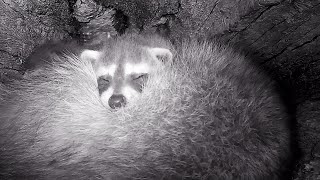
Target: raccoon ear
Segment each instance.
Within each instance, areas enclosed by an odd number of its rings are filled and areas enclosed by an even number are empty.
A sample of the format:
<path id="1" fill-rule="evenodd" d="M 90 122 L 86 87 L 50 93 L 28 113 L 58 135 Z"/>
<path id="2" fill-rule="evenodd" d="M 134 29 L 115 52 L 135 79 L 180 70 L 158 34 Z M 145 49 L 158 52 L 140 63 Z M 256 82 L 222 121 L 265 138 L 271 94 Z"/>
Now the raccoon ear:
<path id="1" fill-rule="evenodd" d="M 173 58 L 173 54 L 172 53 L 169 49 L 163 48 L 147 48 L 147 50 L 153 58 L 165 63 L 171 63 Z"/>
<path id="2" fill-rule="evenodd" d="M 80 58 L 83 60 L 87 60 L 93 63 L 97 62 L 100 58 L 102 53 L 99 51 L 91 50 L 87 49 L 83 51 L 82 51 L 80 55 Z"/>

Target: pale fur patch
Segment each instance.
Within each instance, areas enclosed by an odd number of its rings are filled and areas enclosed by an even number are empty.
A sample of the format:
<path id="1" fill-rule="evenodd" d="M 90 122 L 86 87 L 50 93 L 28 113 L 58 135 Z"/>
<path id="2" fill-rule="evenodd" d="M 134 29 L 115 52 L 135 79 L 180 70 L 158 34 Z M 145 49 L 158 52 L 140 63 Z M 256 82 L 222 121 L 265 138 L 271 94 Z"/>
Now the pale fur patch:
<path id="1" fill-rule="evenodd" d="M 130 63 L 126 63 L 124 66 L 124 71 L 125 75 L 135 74 L 148 73 L 150 70 L 150 66 L 146 63 L 134 64 Z"/>
<path id="2" fill-rule="evenodd" d="M 167 57 L 167 61 L 170 62 L 172 61 L 173 55 L 169 49 L 163 48 L 147 48 L 147 50 L 154 59 L 158 59 L 157 55 L 158 56 L 165 56 Z"/>
<path id="3" fill-rule="evenodd" d="M 117 65 L 115 64 L 111 64 L 113 65 L 109 65 L 105 67 L 106 66 L 99 67 L 97 71 L 96 72 L 96 76 L 98 77 L 106 75 L 111 75 L 109 76 L 113 77 L 117 68 Z"/>
<path id="4" fill-rule="evenodd" d="M 131 99 L 136 97 L 140 94 L 138 92 L 129 86 L 126 86 L 122 88 L 122 94 L 128 99 L 126 100 L 131 100 Z M 131 101 L 126 101 L 129 102 Z"/>
<path id="5" fill-rule="evenodd" d="M 85 50 L 81 53 L 80 58 L 83 60 L 89 60 L 93 61 L 91 60 L 95 61 L 99 59 L 101 55 L 101 52 L 92 50 Z"/>

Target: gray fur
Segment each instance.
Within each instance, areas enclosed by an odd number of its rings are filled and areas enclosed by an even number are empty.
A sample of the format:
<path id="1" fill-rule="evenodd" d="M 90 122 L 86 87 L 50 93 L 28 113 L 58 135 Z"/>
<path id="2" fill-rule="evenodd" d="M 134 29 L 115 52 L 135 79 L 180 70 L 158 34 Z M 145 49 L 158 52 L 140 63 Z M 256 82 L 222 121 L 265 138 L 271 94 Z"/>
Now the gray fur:
<path id="1" fill-rule="evenodd" d="M 116 111 L 107 109 L 100 103 L 95 74 L 90 62 L 82 61 L 71 55 L 66 57 L 56 57 L 52 64 L 45 65 L 38 70 L 25 76 L 23 80 L 17 81 L 7 85 L 11 90 L 10 94 L 5 96 L 0 106 L 0 179 L 113 179 L 117 180 L 128 179 L 271 179 L 277 179 L 283 162 L 289 155 L 289 132 L 286 122 L 288 116 L 274 88 L 273 82 L 245 59 L 226 48 L 206 42 L 187 41 L 177 48 L 173 64 L 168 63 L 158 69 L 156 73 L 150 77 L 141 96 L 127 106 Z M 160 47 L 164 42 L 155 38 L 145 39 Z"/>

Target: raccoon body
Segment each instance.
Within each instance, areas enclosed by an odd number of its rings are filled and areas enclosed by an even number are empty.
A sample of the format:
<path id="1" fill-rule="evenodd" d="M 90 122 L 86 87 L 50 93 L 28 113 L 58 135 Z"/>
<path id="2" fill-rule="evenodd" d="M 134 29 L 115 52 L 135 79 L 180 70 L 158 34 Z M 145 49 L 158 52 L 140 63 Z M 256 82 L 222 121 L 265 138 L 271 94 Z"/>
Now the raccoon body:
<path id="1" fill-rule="evenodd" d="M 29 73 L 21 80 L 8 84 L 11 93 L 5 95 L 0 106 L 0 179 L 174 179 L 280 179 L 279 171 L 289 156 L 289 130 L 286 124 L 288 116 L 274 88 L 273 82 L 246 60 L 229 49 L 208 42 L 186 41 L 175 49 L 167 42 L 159 38 L 135 35 L 128 35 L 114 39 L 100 51 L 84 51 L 79 57 L 71 55 L 65 56 L 54 56 L 53 62 L 43 66 L 35 73 Z M 108 107 L 111 96 L 106 99 L 101 97 L 102 88 L 98 77 L 108 75 L 117 77 L 114 65 L 119 66 L 116 56 L 131 57 L 135 59 L 149 59 L 135 63 L 127 60 L 121 62 L 129 62 L 135 65 L 147 62 L 147 66 L 132 68 L 139 70 L 125 71 L 148 74 L 143 81 L 141 90 L 134 91 L 136 95 L 126 99 L 127 103 L 112 108 Z M 110 79 L 111 83 L 121 81 Z M 103 67 L 108 70 L 97 70 Z M 117 92 L 125 92 L 119 88 Z"/>

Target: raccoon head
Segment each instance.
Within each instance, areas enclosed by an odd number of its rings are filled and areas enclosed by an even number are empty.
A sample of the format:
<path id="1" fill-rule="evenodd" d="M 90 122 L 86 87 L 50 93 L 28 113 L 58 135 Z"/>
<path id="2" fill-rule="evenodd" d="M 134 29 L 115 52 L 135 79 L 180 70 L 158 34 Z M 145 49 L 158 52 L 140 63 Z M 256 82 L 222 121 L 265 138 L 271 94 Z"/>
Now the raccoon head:
<path id="1" fill-rule="evenodd" d="M 94 68 L 97 79 L 98 89 L 101 101 L 104 106 L 114 109 L 126 106 L 127 103 L 131 103 L 133 99 L 143 94 L 143 90 L 146 82 L 150 74 L 151 74 L 160 66 L 165 62 L 171 62 L 173 56 L 170 50 L 165 48 L 147 47 L 140 46 L 142 47 L 135 47 L 130 49 L 114 48 L 99 51 L 89 50 L 84 50 L 79 57 L 83 60 L 90 60 Z"/>

